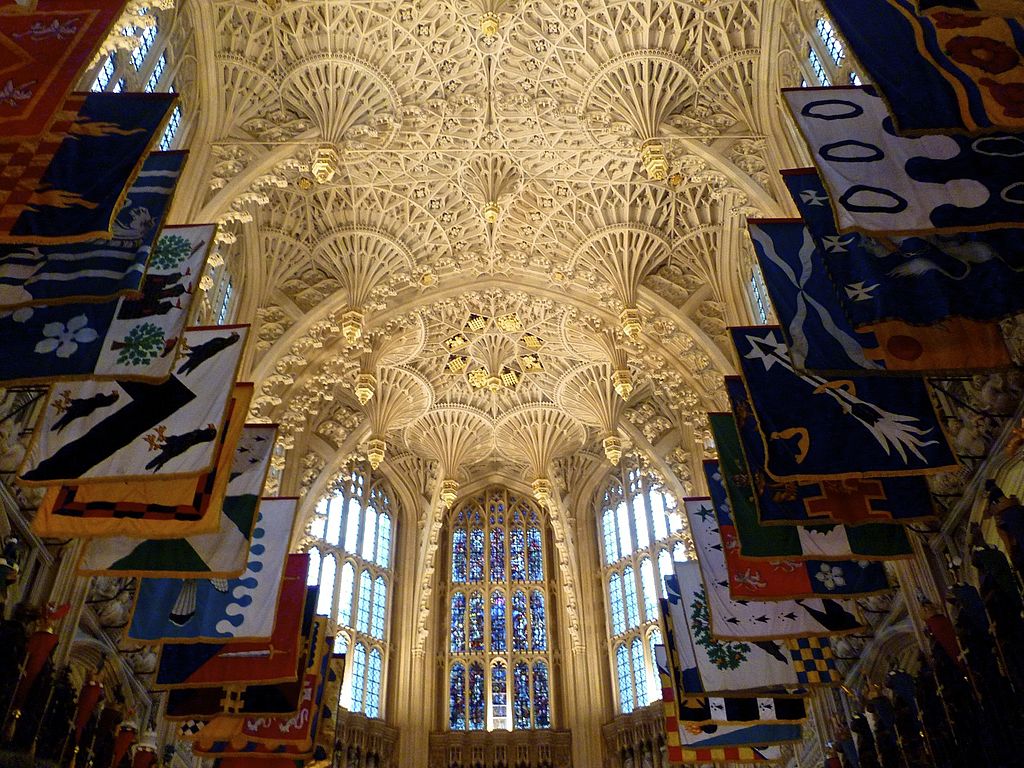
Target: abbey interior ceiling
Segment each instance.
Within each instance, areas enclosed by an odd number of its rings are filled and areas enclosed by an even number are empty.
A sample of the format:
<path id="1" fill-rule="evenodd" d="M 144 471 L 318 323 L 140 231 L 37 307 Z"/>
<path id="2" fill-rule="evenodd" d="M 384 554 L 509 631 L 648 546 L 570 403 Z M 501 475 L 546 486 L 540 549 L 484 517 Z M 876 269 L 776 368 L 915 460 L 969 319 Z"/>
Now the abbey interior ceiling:
<path id="1" fill-rule="evenodd" d="M 604 439 L 621 428 L 624 442 L 652 450 L 684 491 L 700 453 L 704 411 L 721 406 L 720 377 L 731 369 L 723 329 L 750 319 L 745 217 L 780 214 L 775 170 L 789 158 L 775 137 L 780 72 L 796 71 L 787 33 L 797 39 L 797 4 L 749 0 L 637 2 L 376 1 L 217 0 L 188 6 L 197 47 L 209 41 L 217 55 L 197 57 L 195 77 L 202 101 L 191 145 L 211 147 L 204 163 L 208 184 L 188 214 L 220 221 L 222 252 L 242 282 L 240 320 L 255 320 L 258 339 L 249 367 L 258 387 L 253 416 L 282 423 L 289 467 L 282 481 L 291 490 L 322 489 L 347 454 L 365 452 L 368 438 L 384 439 L 389 461 L 410 452 L 432 462 L 439 459 L 406 437 L 431 410 L 464 405 L 494 425 L 512 411 L 551 406 L 580 428 L 580 451 L 600 457 Z M 633 388 L 627 403 L 579 405 L 580 391 L 604 386 L 617 370 Z M 522 454 L 491 438 L 470 460 L 522 464 Z M 357 398 L 360 372 L 380 380 L 366 406 Z"/>

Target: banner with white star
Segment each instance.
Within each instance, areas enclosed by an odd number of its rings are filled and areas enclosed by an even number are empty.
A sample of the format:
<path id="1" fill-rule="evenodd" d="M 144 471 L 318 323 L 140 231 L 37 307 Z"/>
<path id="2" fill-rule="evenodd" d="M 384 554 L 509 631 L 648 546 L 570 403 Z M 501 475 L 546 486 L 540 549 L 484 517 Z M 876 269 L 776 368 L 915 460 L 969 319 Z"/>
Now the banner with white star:
<path id="1" fill-rule="evenodd" d="M 775 480 L 808 480 L 927 474 L 950 471 L 960 466 L 940 423 L 925 380 L 915 377 L 869 376 L 834 378 L 797 372 L 791 361 L 785 341 L 778 327 L 760 326 L 729 329 L 765 452 L 765 472 Z"/>
<path id="2" fill-rule="evenodd" d="M 750 219 L 748 223 L 749 232 L 768 292 L 787 343 L 793 365 L 798 370 L 834 374 L 951 372 L 1008 368 L 1012 361 L 998 324 L 951 318 L 937 325 L 922 327 L 890 320 L 856 330 L 848 319 L 828 271 L 828 263 L 803 221 L 788 219 Z"/>
<path id="3" fill-rule="evenodd" d="M 857 232 L 839 233 L 828 194 L 815 169 L 783 171 L 784 180 L 802 218 L 822 255 L 846 316 L 856 329 L 896 320 L 919 326 L 931 326 L 950 318 L 993 322 L 1024 311 L 1024 254 L 1019 229 L 992 229 L 982 232 L 874 239 Z"/>

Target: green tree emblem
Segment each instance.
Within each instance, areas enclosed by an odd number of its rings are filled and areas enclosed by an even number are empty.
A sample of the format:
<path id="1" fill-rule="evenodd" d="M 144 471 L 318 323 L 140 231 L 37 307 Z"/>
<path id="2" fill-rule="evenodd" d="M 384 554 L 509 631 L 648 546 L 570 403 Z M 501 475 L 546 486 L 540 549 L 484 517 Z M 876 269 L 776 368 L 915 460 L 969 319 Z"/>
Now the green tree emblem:
<path id="1" fill-rule="evenodd" d="M 178 235 L 164 235 L 159 240 L 150 258 L 149 267 L 161 270 L 172 269 L 181 265 L 189 256 L 191 252 L 191 245 L 188 240 Z"/>
<path id="2" fill-rule="evenodd" d="M 705 590 L 702 586 L 691 604 L 691 621 L 693 626 L 695 642 L 706 650 L 709 659 L 720 670 L 735 670 L 745 661 L 750 650 L 750 646 L 744 643 L 729 643 L 717 641 L 712 637 L 710 626 L 710 620 Z"/>
<path id="3" fill-rule="evenodd" d="M 152 323 L 147 322 L 133 328 L 121 342 L 115 342 L 111 348 L 118 351 L 117 364 L 128 365 L 146 365 L 163 352 L 165 344 L 165 335 L 163 329 Z"/>

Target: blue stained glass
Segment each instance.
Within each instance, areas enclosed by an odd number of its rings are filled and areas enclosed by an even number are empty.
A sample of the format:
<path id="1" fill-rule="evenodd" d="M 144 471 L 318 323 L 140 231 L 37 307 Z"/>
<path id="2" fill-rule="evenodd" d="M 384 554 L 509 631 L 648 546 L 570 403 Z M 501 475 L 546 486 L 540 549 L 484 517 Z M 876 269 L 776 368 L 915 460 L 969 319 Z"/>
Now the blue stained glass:
<path id="1" fill-rule="evenodd" d="M 529 667 L 525 662 L 520 662 L 514 667 L 513 674 L 514 697 L 513 704 L 514 725 L 515 729 L 529 729 L 531 725 L 531 709 L 530 700 Z"/>
<path id="2" fill-rule="evenodd" d="M 490 651 L 495 652 L 504 652 L 506 649 L 506 603 L 504 594 L 499 591 L 494 591 L 491 596 L 491 634 Z"/>
<path id="3" fill-rule="evenodd" d="M 484 576 L 484 531 L 480 528 L 474 528 L 470 533 L 469 572 L 469 582 L 479 582 L 483 580 Z"/>
<path id="4" fill-rule="evenodd" d="M 528 650 L 527 634 L 527 602 L 525 593 L 522 591 L 517 591 L 513 594 L 512 605 L 512 647 L 513 651 L 524 651 Z"/>
<path id="5" fill-rule="evenodd" d="M 484 601 L 483 594 L 479 592 L 475 592 L 471 594 L 469 602 L 469 652 L 484 651 Z"/>
<path id="6" fill-rule="evenodd" d="M 368 676 L 365 714 L 371 718 L 375 718 L 379 717 L 380 711 L 380 687 L 381 681 L 382 659 L 381 652 L 375 648 L 369 654 Z"/>
<path id="7" fill-rule="evenodd" d="M 634 708 L 631 676 L 628 652 L 625 645 L 620 645 L 616 650 L 616 664 L 619 695 L 622 712 L 627 714 L 632 712 Z"/>
<path id="8" fill-rule="evenodd" d="M 639 626 L 639 611 L 637 599 L 637 588 L 633 570 L 631 566 L 623 570 L 623 583 L 625 594 L 625 603 L 627 622 L 628 628 L 634 628 Z"/>
<path id="9" fill-rule="evenodd" d="M 649 702 L 647 694 L 647 680 L 646 667 L 644 659 L 643 645 L 640 638 L 634 638 L 631 648 L 633 667 L 634 682 L 636 691 L 636 703 L 638 707 L 645 707 Z"/>
<path id="10" fill-rule="evenodd" d="M 483 730 L 485 726 L 486 705 L 485 692 L 485 678 L 482 666 L 474 661 L 469 670 L 469 730 Z"/>
<path id="11" fill-rule="evenodd" d="M 465 673 L 465 668 L 461 663 L 457 663 L 452 668 L 450 673 L 449 696 L 450 715 L 449 719 L 450 729 L 455 730 L 466 730 Z"/>
<path id="12" fill-rule="evenodd" d="M 609 598 L 612 629 L 613 636 L 624 632 L 626 628 L 625 623 L 625 617 L 623 605 L 620 578 L 618 574 L 613 574 L 609 580 Z"/>
<path id="13" fill-rule="evenodd" d="M 492 581 L 505 581 L 505 558 L 504 529 L 500 527 L 496 527 L 491 529 L 490 536 L 490 577 Z"/>
<path id="14" fill-rule="evenodd" d="M 363 711 L 363 694 L 365 685 L 366 667 L 366 653 L 365 648 L 362 643 L 357 643 L 354 650 L 353 657 L 353 668 L 351 686 L 351 696 L 352 702 L 351 711 L 355 712 L 359 712 Z"/>
<path id="15" fill-rule="evenodd" d="M 535 724 L 537 728 L 550 728 L 550 720 L 549 686 L 547 665 L 541 661 L 534 663 L 533 672 L 533 700 L 535 715 Z"/>
<path id="16" fill-rule="evenodd" d="M 466 581 L 466 562 L 467 550 L 466 543 L 467 533 L 465 529 L 458 528 L 453 531 L 452 560 L 452 581 L 457 583 Z"/>
<path id="17" fill-rule="evenodd" d="M 464 593 L 457 592 L 452 595 L 451 604 L 450 649 L 452 653 L 463 653 L 466 649 L 465 620 L 466 602 Z"/>
<path id="18" fill-rule="evenodd" d="M 494 719 L 503 721 L 507 716 L 507 672 L 504 663 L 498 661 L 491 669 L 491 679 L 492 713 Z M 499 727 L 504 724 L 499 724 Z"/>
<path id="19" fill-rule="evenodd" d="M 545 602 L 543 593 L 539 590 L 533 590 L 530 595 L 531 632 L 532 646 L 532 650 L 537 651 L 545 651 L 547 648 L 546 637 L 546 623 Z"/>
<path id="20" fill-rule="evenodd" d="M 602 527 L 606 564 L 611 564 L 619 560 L 617 534 L 615 524 L 615 518 L 612 509 L 605 509 L 602 516 Z"/>
<path id="21" fill-rule="evenodd" d="M 522 529 L 515 528 L 510 530 L 509 534 L 510 540 L 510 573 L 512 581 L 526 581 L 526 575 L 524 532 Z"/>
<path id="22" fill-rule="evenodd" d="M 528 554 L 529 576 L 529 581 L 543 581 L 543 563 L 541 533 L 538 528 L 531 527 L 527 532 Z"/>

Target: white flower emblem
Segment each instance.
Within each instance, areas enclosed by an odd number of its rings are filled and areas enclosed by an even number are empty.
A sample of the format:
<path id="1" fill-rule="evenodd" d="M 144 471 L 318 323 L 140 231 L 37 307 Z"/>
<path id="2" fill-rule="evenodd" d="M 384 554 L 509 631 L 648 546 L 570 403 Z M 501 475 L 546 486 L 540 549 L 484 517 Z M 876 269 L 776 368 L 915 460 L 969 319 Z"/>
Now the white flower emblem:
<path id="1" fill-rule="evenodd" d="M 88 318 L 84 315 L 79 315 L 72 318 L 65 324 L 57 322 L 46 324 L 43 328 L 44 339 L 37 344 L 34 351 L 39 354 L 48 354 L 54 352 L 61 358 L 68 358 L 76 352 L 80 343 L 89 343 L 98 339 L 98 333 L 87 326 Z"/>
<path id="2" fill-rule="evenodd" d="M 823 563 L 820 568 L 820 570 L 814 577 L 820 582 L 830 591 L 834 590 L 835 588 L 845 586 L 846 582 L 841 568 L 837 566 L 833 566 Z"/>

